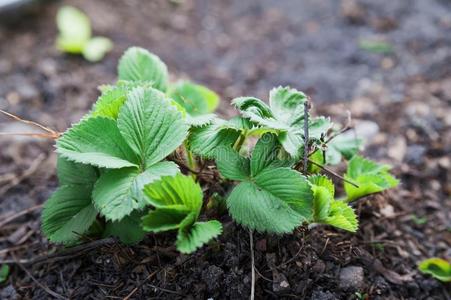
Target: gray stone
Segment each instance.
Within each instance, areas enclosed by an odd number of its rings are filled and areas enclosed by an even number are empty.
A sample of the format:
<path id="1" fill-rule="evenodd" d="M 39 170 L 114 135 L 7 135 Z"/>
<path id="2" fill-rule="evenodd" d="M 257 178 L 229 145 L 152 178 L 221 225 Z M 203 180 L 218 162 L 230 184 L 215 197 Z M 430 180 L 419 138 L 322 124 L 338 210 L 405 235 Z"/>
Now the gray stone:
<path id="1" fill-rule="evenodd" d="M 351 290 L 356 291 L 362 289 L 364 285 L 364 271 L 362 267 L 356 266 L 351 266 L 343 268 L 340 270 L 339 279 L 339 285 L 340 289 L 345 290 Z"/>
<path id="2" fill-rule="evenodd" d="M 328 291 L 317 290 L 314 290 L 312 294 L 311 300 L 337 300 L 337 297 L 333 296 L 335 295 Z"/>

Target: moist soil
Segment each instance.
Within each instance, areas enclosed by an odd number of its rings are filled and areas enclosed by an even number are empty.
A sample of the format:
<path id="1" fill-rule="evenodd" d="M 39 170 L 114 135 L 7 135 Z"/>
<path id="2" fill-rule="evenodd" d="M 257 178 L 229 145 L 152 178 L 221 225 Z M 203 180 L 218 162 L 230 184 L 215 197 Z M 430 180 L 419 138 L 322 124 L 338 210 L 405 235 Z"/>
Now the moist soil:
<path id="1" fill-rule="evenodd" d="M 450 299 L 450 287 L 418 272 L 416 264 L 423 259 L 434 256 L 451 258 L 451 230 L 450 176 L 451 162 L 451 2 L 444 0 L 379 0 L 311 0 L 299 1 L 283 0 L 165 1 L 74 0 L 49 3 L 36 7 L 29 13 L 0 27 L 0 108 L 20 116 L 63 131 L 87 112 L 98 96 L 97 85 L 115 81 L 117 59 L 128 46 L 135 45 L 147 48 L 161 57 L 168 65 L 174 79 L 188 77 L 209 86 L 223 96 L 219 114 L 226 118 L 235 115 L 229 104 L 233 96 L 254 95 L 266 100 L 269 89 L 277 85 L 290 85 L 309 93 L 317 112 L 331 116 L 335 122 L 346 122 L 347 111 L 351 111 L 356 130 L 367 139 L 365 152 L 369 157 L 394 165 L 393 171 L 402 183 L 398 188 L 354 203 L 360 219 L 360 229 L 355 235 L 323 226 L 298 229 L 294 234 L 279 237 L 254 233 L 256 278 L 255 299 Z M 84 299 L 249 299 L 251 283 L 250 233 L 233 223 L 228 216 L 216 216 L 224 223 L 224 235 L 191 255 L 179 255 L 173 246 L 174 235 L 148 235 L 144 241 L 134 246 L 124 246 L 114 240 L 89 241 L 78 248 L 66 250 L 49 243 L 40 233 L 40 206 L 57 187 L 53 142 L 45 140 L 1 136 L 0 144 L 0 261 L 11 261 L 11 273 L 7 281 L 0 285 L 0 299 L 46 299 L 59 298 Z M 115 42 L 115 48 L 101 63 L 91 64 L 76 56 L 63 55 L 54 48 L 56 29 L 53 19 L 60 4 L 74 5 L 89 13 L 95 34 L 108 36 Z M 30 128 L 1 117 L 0 131 L 30 131 Z M 382 41 L 386 50 L 380 51 L 360 45 Z M 22 216 L 5 223 L 8 218 L 21 212 Z"/>

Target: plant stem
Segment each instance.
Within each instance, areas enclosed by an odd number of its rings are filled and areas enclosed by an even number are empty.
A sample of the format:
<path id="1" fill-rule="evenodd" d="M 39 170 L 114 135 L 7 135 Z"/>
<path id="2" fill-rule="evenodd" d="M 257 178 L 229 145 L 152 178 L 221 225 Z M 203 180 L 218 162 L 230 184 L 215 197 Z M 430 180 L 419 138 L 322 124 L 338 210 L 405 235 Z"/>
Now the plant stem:
<path id="1" fill-rule="evenodd" d="M 250 245 L 251 263 L 251 292 L 250 299 L 253 300 L 254 300 L 255 296 L 255 262 L 254 258 L 253 241 L 253 231 L 251 230 L 249 230 L 250 241 Z"/>
<path id="2" fill-rule="evenodd" d="M 233 147 L 235 151 L 236 150 L 238 153 L 241 149 L 242 145 L 243 145 L 246 138 L 247 132 L 246 134 L 246 129 L 245 131 L 241 133 L 238 139 L 235 143 Z"/>
<path id="3" fill-rule="evenodd" d="M 309 101 L 307 100 L 304 104 L 304 156 L 303 158 L 304 164 L 303 168 L 304 174 L 307 174 L 308 164 L 308 158 L 309 142 L 309 138 L 308 123 L 309 119 L 308 117 L 309 105 Z"/>
<path id="4" fill-rule="evenodd" d="M 187 160 L 189 169 L 196 171 L 197 169 L 197 163 L 191 151 L 187 150 L 185 146 L 185 148 L 187 156 Z M 192 174 L 192 175 L 195 180 L 196 175 L 193 171 Z"/>

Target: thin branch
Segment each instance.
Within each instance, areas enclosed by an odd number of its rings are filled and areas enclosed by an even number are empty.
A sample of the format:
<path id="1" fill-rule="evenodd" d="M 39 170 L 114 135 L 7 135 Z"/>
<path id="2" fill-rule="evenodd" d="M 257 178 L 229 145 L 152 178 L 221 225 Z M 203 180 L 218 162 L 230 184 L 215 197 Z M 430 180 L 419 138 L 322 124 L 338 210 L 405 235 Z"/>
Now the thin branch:
<path id="1" fill-rule="evenodd" d="M 317 166 L 323 170 L 340 179 L 356 187 L 357 188 L 359 188 L 359 186 L 355 183 L 346 179 L 340 175 L 333 171 L 320 164 L 319 164 L 314 161 L 310 159 L 308 159 L 309 162 Z"/>
<path id="2" fill-rule="evenodd" d="M 0 195 L 2 195 L 8 191 L 11 188 L 15 186 L 21 182 L 23 180 L 27 178 L 36 172 L 39 167 L 46 157 L 45 155 L 41 153 L 32 163 L 29 167 L 29 168 L 24 171 L 21 175 L 15 176 L 12 178 L 10 183 L 6 184 L 0 188 Z M 0 204 L 2 201 L 2 199 L 0 199 Z"/>
<path id="3" fill-rule="evenodd" d="M 255 296 L 255 261 L 254 257 L 253 240 L 253 231 L 251 230 L 249 230 L 250 241 L 250 245 L 251 263 L 251 291 L 250 300 L 254 300 Z"/>
<path id="4" fill-rule="evenodd" d="M 53 291 L 46 286 L 39 282 L 21 263 L 16 260 L 16 258 L 14 254 L 12 254 L 13 257 L 16 262 L 16 263 L 32 280 L 41 288 L 50 295 L 56 298 L 61 299 L 69 299 Z"/>
<path id="5" fill-rule="evenodd" d="M 54 262 L 76 257 L 80 256 L 84 254 L 89 251 L 99 247 L 109 245 L 115 243 L 115 239 L 111 238 L 105 238 L 107 239 L 98 240 L 70 248 L 64 251 L 47 255 L 38 256 L 30 259 L 22 259 L 4 260 L 0 261 L 0 265 L 3 264 L 21 264 L 25 265 L 32 264 L 36 264 L 49 261 L 53 261 Z"/>
<path id="6" fill-rule="evenodd" d="M 345 126 L 340 130 L 334 134 L 329 137 L 324 143 L 327 144 L 335 138 L 340 135 L 353 128 L 352 124 L 351 113 L 348 109 L 347 114 L 347 122 Z M 310 153 L 309 153 L 308 157 L 310 157 L 314 154 L 320 149 L 318 148 L 315 149 L 315 150 Z"/>
<path id="7" fill-rule="evenodd" d="M 151 273 L 135 287 L 127 296 L 122 299 L 125 300 L 129 300 L 138 290 L 140 288 L 145 284 L 145 282 L 155 275 L 161 271 L 162 270 L 158 270 Z"/>
<path id="8" fill-rule="evenodd" d="M 5 220 L 0 221 L 0 228 L 1 228 L 8 223 L 22 216 L 34 211 L 35 210 L 42 208 L 42 203 L 41 205 L 37 205 L 21 211 L 11 216 L 4 219 Z"/>
<path id="9" fill-rule="evenodd" d="M 36 138 L 41 138 L 50 139 L 54 140 L 58 138 L 53 134 L 45 133 L 22 133 L 4 132 L 0 132 L 0 136 L 26 136 Z"/>
<path id="10" fill-rule="evenodd" d="M 36 122 L 28 120 L 23 119 L 15 115 L 5 111 L 1 110 L 0 109 L 0 113 L 2 113 L 7 116 L 15 120 L 23 123 L 28 125 L 37 127 L 47 132 L 55 138 L 53 139 L 57 139 L 62 133 L 58 132 L 47 127 Z"/>

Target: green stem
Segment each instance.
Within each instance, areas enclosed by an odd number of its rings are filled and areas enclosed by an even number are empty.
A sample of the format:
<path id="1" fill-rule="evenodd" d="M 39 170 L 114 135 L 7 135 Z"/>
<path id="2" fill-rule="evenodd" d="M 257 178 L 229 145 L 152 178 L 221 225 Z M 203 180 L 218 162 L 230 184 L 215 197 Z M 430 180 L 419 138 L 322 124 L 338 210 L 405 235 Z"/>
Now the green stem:
<path id="1" fill-rule="evenodd" d="M 247 132 L 245 129 L 240 135 L 238 139 L 235 143 L 233 147 L 235 151 L 236 150 L 238 152 L 240 151 L 242 146 L 244 143 L 247 136 Z"/>
<path id="2" fill-rule="evenodd" d="M 191 151 L 188 150 L 187 147 L 184 147 L 185 149 L 188 166 L 191 170 L 197 171 L 198 165 L 197 167 L 197 163 Z M 193 172 L 192 175 L 195 180 L 196 178 L 196 176 Z"/>

